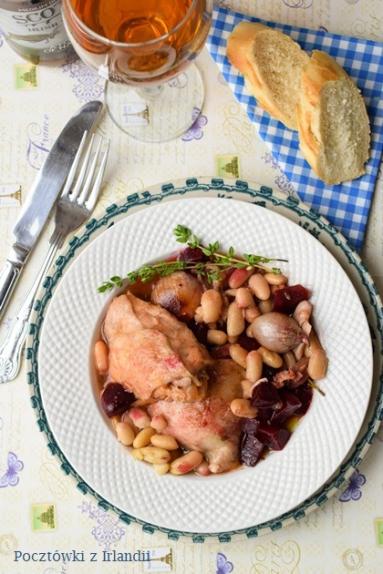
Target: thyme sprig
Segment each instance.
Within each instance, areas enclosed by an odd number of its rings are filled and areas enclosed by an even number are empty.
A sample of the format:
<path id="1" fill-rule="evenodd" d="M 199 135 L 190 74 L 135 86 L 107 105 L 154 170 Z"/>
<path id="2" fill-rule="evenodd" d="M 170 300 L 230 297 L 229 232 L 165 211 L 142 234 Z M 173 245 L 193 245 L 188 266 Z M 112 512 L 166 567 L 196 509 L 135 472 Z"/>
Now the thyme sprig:
<path id="1" fill-rule="evenodd" d="M 313 379 L 309 378 L 308 381 L 308 385 L 314 390 L 318 391 L 322 396 L 326 396 L 326 394 L 325 393 Z"/>
<path id="2" fill-rule="evenodd" d="M 273 261 L 288 261 L 285 259 L 275 259 L 253 254 L 243 254 L 241 257 L 237 256 L 234 247 L 230 247 L 226 253 L 220 252 L 220 243 L 216 241 L 205 246 L 197 236 L 188 228 L 182 225 L 177 225 L 173 231 L 177 243 L 186 244 L 189 248 L 201 250 L 204 255 L 208 258 L 206 261 L 196 262 L 184 260 L 168 261 L 163 261 L 156 263 L 142 266 L 138 270 L 128 273 L 126 277 L 114 276 L 102 284 L 98 289 L 101 294 L 109 290 L 122 287 L 126 278 L 130 283 L 134 283 L 138 281 L 147 282 L 152 280 L 157 277 L 163 277 L 171 274 L 176 271 L 185 270 L 193 271 L 199 277 L 206 280 L 210 283 L 221 279 L 223 272 L 231 268 L 246 269 L 258 268 L 268 272 L 279 274 L 281 270 L 277 267 L 269 267 L 264 265 Z"/>

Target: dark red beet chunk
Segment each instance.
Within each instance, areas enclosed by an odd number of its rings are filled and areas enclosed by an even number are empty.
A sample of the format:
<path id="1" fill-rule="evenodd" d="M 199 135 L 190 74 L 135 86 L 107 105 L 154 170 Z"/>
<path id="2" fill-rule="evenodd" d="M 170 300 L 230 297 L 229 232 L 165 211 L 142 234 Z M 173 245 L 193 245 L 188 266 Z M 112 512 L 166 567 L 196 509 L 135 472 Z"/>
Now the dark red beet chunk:
<path id="1" fill-rule="evenodd" d="M 259 459 L 264 449 L 264 446 L 260 440 L 256 436 L 255 432 L 244 432 L 242 436 L 240 448 L 240 462 L 248 466 L 255 466 Z"/>
<path id="2" fill-rule="evenodd" d="M 243 427 L 243 431 L 248 434 L 252 433 L 256 434 L 257 431 L 259 426 L 259 422 L 256 418 L 252 419 L 246 418 L 244 421 Z"/>
<path id="3" fill-rule="evenodd" d="M 295 389 L 294 390 L 294 394 L 297 396 L 301 403 L 301 407 L 294 413 L 301 416 L 304 415 L 307 411 L 311 403 L 313 396 L 313 389 L 307 384 L 305 384 Z"/>
<path id="4" fill-rule="evenodd" d="M 253 338 L 248 337 L 246 334 L 242 333 L 238 338 L 237 343 L 248 351 L 257 350 L 260 346 L 258 342 Z"/>
<path id="5" fill-rule="evenodd" d="M 276 411 L 272 408 L 258 408 L 257 411 L 257 418 L 261 423 L 265 423 L 270 422 L 271 419 L 273 415 Z"/>
<path id="6" fill-rule="evenodd" d="M 135 398 L 134 394 L 124 389 L 122 385 L 118 383 L 109 383 L 102 392 L 101 397 L 101 404 L 105 414 L 109 417 L 119 415 L 126 411 L 136 399 Z"/>
<path id="7" fill-rule="evenodd" d="M 281 390 L 280 394 L 282 398 L 283 404 L 281 409 L 277 411 L 274 411 L 272 416 L 270 420 L 273 425 L 282 425 L 285 421 L 296 413 L 302 406 L 300 399 L 293 393 L 285 390 Z"/>
<path id="8" fill-rule="evenodd" d="M 266 446 L 272 450 L 282 450 L 290 438 L 291 434 L 287 429 L 272 425 L 260 425 L 257 432 L 257 438 Z"/>
<path id="9" fill-rule="evenodd" d="M 291 286 L 279 289 L 274 293 L 273 300 L 273 311 L 280 312 L 287 314 L 293 313 L 298 303 L 309 298 L 310 294 L 308 290 L 304 287 L 299 284 L 297 285 Z"/>
<path id="10" fill-rule="evenodd" d="M 207 256 L 205 256 L 201 249 L 197 247 L 194 248 L 190 247 L 186 247 L 186 248 L 179 252 L 177 259 L 181 261 L 184 261 L 188 263 L 196 263 L 200 262 L 205 261 L 207 260 Z"/>
<path id="11" fill-rule="evenodd" d="M 281 398 L 277 390 L 273 385 L 268 382 L 261 382 L 254 388 L 251 401 L 252 406 L 263 409 L 268 408 L 275 410 L 281 408 L 282 404 Z"/>

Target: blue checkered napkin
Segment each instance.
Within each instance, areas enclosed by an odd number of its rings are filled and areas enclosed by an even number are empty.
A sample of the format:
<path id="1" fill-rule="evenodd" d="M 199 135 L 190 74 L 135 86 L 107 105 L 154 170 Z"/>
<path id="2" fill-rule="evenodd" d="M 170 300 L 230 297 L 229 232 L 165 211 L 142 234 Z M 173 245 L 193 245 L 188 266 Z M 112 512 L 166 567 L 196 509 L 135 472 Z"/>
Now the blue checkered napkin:
<path id="1" fill-rule="evenodd" d="M 372 140 L 371 157 L 367 165 L 367 173 L 357 180 L 334 186 L 328 186 L 318 179 L 299 151 L 298 133 L 285 128 L 280 122 L 273 119 L 257 105 L 255 99 L 245 90 L 243 77 L 230 64 L 225 55 L 227 38 L 235 25 L 244 20 L 258 22 L 262 20 L 246 16 L 220 7 L 214 10 L 211 32 L 207 44 L 210 52 L 240 103 L 244 106 L 250 119 L 256 123 L 261 137 L 271 147 L 271 151 L 290 180 L 295 186 L 301 199 L 333 223 L 349 240 L 352 245 L 358 249 L 362 246 L 369 212 L 383 148 L 383 44 L 371 41 L 339 35 L 269 22 L 264 23 L 289 35 L 300 44 L 302 48 L 309 52 L 315 49 L 326 51 L 342 65 L 360 88 L 365 99 L 371 124 Z"/>

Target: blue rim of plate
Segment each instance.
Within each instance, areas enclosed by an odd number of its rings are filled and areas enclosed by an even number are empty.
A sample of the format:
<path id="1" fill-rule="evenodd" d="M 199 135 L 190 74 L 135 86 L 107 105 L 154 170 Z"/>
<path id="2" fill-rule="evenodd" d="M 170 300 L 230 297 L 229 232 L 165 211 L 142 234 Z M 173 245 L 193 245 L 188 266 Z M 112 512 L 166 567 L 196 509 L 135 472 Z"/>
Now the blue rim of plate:
<path id="1" fill-rule="evenodd" d="M 216 538 L 220 542 L 230 542 L 234 535 L 245 535 L 249 540 L 264 533 L 277 530 L 304 517 L 310 512 L 322 506 L 345 482 L 359 465 L 377 433 L 383 417 L 383 374 L 380 367 L 374 375 L 375 389 L 371 396 L 368 418 L 363 425 L 363 434 L 358 439 L 348 457 L 335 474 L 315 493 L 294 509 L 276 518 L 253 527 L 218 533 L 197 533 L 170 529 L 142 521 L 111 504 L 85 483 L 64 455 L 56 441 L 48 424 L 41 398 L 38 375 L 38 360 L 39 339 L 45 312 L 55 288 L 68 264 L 72 262 L 78 251 L 100 232 L 111 226 L 116 217 L 126 215 L 134 208 L 159 203 L 166 199 L 174 199 L 196 192 L 201 195 L 211 192 L 217 197 L 229 199 L 241 195 L 250 202 L 271 209 L 283 208 L 284 212 L 297 215 L 301 226 L 322 242 L 323 237 L 336 249 L 341 251 L 346 263 L 351 266 L 361 287 L 368 293 L 369 307 L 364 306 L 366 314 L 370 313 L 369 323 L 374 347 L 374 363 L 381 362 L 383 353 L 383 309 L 381 300 L 372 279 L 357 254 L 348 244 L 344 237 L 324 218 L 316 213 L 293 195 L 284 196 L 268 187 L 239 180 L 233 181 L 216 178 L 190 178 L 185 181 L 165 184 L 161 186 L 153 186 L 146 191 L 129 195 L 124 203 L 110 205 L 102 217 L 92 219 L 86 224 L 81 235 L 72 238 L 65 254 L 57 258 L 53 274 L 46 277 L 35 304 L 26 353 L 29 364 L 28 381 L 31 391 L 31 402 L 36 414 L 39 430 L 45 434 L 49 450 L 57 457 L 65 474 L 73 476 L 79 490 L 84 494 L 91 494 L 103 510 L 115 512 L 125 524 L 135 523 L 141 525 L 143 532 L 150 534 L 161 532 L 167 534 L 168 538 L 175 541 L 182 537 L 191 537 L 194 543 L 203 543 L 206 539 Z M 371 316 L 376 324 L 371 324 Z"/>

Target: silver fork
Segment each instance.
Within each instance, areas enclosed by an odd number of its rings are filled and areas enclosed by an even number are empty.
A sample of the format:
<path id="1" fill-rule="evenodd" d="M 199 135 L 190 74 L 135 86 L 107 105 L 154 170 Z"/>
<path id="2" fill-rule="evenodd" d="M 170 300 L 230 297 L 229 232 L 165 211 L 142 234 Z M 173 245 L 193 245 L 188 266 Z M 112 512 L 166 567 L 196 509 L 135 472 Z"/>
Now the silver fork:
<path id="1" fill-rule="evenodd" d="M 66 182 L 56 207 L 55 218 L 55 227 L 49 241 L 50 247 L 39 272 L 27 296 L 14 321 L 5 341 L 0 347 L 0 384 L 13 380 L 19 372 L 21 361 L 21 352 L 24 345 L 29 319 L 33 306 L 35 296 L 41 282 L 68 234 L 76 229 L 88 219 L 94 209 L 101 187 L 106 166 L 109 148 L 109 140 L 106 144 L 104 151 L 101 155 L 102 138 L 94 146 L 94 134 L 87 146 L 87 132 L 85 132 L 67 178 Z M 94 147 L 96 148 L 92 157 Z"/>

